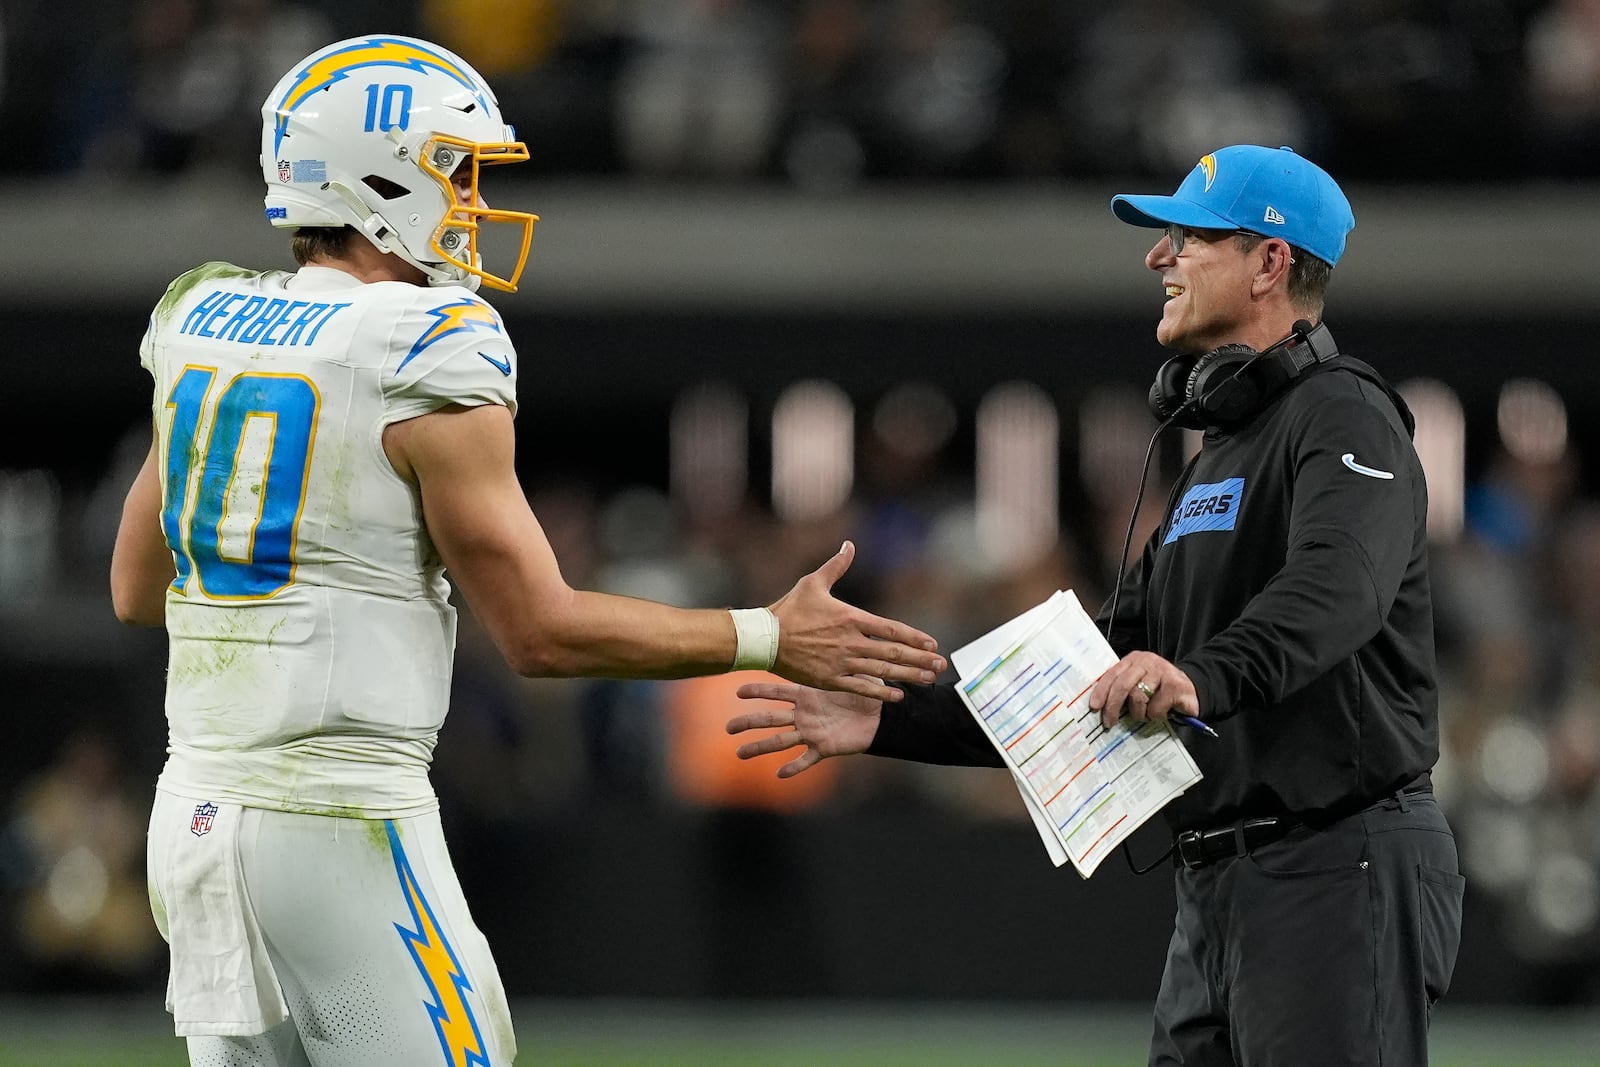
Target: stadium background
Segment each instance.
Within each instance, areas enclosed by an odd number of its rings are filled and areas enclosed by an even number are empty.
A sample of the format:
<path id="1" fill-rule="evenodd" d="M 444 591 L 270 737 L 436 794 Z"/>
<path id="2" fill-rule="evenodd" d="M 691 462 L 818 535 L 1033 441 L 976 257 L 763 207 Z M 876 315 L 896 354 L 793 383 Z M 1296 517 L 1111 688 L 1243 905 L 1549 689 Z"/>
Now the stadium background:
<path id="1" fill-rule="evenodd" d="M 496 297 L 521 356 L 518 468 L 572 583 L 697 605 L 769 602 L 849 536 L 862 550 L 842 594 L 934 632 L 949 649 L 1061 586 L 1096 604 L 1112 576 L 1146 438 L 1159 288 L 1140 262 L 1152 235 L 1117 224 L 1105 206 L 1112 192 L 1168 190 L 1203 151 L 1231 142 L 1293 144 L 1344 182 L 1359 222 L 1330 292 L 1329 321 L 1342 346 L 1401 382 L 1419 412 L 1431 483 L 1446 753 L 1438 777 L 1470 878 L 1464 947 L 1440 1027 L 1446 1063 L 1594 1063 L 1600 970 L 1600 526 L 1592 255 L 1600 230 L 1600 6 L 1592 0 L 1251 0 L 1216 10 L 1163 0 L 1127 0 L 1086 9 L 1040 0 L 491 0 L 354 2 L 10 0 L 0 7 L 0 130 L 11 150 L 0 196 L 9 256 L 1 282 L 0 689 L 11 738 L 0 750 L 0 1063 L 68 1063 L 77 1048 L 123 1049 L 106 1062 L 174 1063 L 159 1009 L 164 959 L 143 899 L 143 822 L 162 755 L 162 636 L 116 626 L 104 577 L 122 494 L 147 445 L 148 384 L 134 353 L 149 308 L 174 274 L 206 258 L 288 267 L 287 243 L 260 221 L 255 161 L 259 99 L 288 64 L 326 41 L 374 29 L 424 35 L 458 50 L 489 77 L 534 158 L 487 187 L 491 200 L 542 214 L 521 293 Z M 464 618 L 456 691 L 435 774 L 459 871 L 541 1062 L 1044 1062 L 1136 1061 L 1169 927 L 1170 882 L 1111 862 L 1089 883 L 1050 867 L 1005 775 L 850 760 L 784 784 L 731 758 L 728 680 L 668 684 L 519 681 Z M 1162 452 L 1139 520 L 1146 530 L 1187 445 L 1174 434 Z M 1141 859 L 1164 847 L 1153 829 L 1134 839 Z"/>

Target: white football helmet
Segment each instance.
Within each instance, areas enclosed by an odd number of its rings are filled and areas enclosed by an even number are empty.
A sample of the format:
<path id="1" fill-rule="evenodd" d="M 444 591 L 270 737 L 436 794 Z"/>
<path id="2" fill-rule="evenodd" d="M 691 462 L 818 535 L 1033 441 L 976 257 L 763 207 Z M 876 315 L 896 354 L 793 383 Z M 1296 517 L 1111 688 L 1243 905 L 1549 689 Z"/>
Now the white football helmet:
<path id="1" fill-rule="evenodd" d="M 427 42 L 406 37 L 374 35 L 342 41 L 320 49 L 292 68 L 271 91 L 263 106 L 262 168 L 268 190 L 265 200 L 267 220 L 276 227 L 355 227 L 382 251 L 395 254 L 422 271 L 432 285 L 458 284 L 476 290 L 481 283 L 514 292 L 528 255 L 535 214 L 486 208 L 477 192 L 481 165 L 526 161 L 529 152 L 502 118 L 495 96 L 481 76 L 455 54 Z M 504 277 L 484 269 L 477 245 L 481 222 L 521 225 L 521 255 Z M 460 169 L 463 193 L 459 198 L 451 179 Z"/>

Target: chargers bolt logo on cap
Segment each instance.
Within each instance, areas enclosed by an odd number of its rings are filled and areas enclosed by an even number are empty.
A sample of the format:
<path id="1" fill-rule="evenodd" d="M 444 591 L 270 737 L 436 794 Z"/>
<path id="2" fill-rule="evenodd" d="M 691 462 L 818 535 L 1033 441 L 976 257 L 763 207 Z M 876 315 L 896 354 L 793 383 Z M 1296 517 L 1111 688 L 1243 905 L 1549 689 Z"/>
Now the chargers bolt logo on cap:
<path id="1" fill-rule="evenodd" d="M 1123 194 L 1114 197 L 1110 206 L 1120 220 L 1140 227 L 1163 228 L 1172 224 L 1199 229 L 1238 230 L 1281 239 L 1333 266 L 1340 258 L 1355 220 L 1347 198 L 1330 175 L 1286 146 L 1276 149 L 1255 145 L 1234 145 L 1203 156 L 1172 195 Z"/>

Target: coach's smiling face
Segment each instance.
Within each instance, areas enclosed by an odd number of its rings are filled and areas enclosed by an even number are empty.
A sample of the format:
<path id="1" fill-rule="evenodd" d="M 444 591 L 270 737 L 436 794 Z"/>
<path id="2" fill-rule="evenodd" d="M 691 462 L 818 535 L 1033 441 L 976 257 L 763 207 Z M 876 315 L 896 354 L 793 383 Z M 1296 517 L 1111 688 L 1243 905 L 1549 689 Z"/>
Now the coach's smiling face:
<path id="1" fill-rule="evenodd" d="M 1229 343 L 1251 343 L 1253 281 L 1261 264 L 1260 246 L 1248 252 L 1241 249 L 1231 230 L 1184 228 L 1181 254 L 1174 253 L 1171 239 L 1164 233 L 1147 255 L 1146 265 L 1161 275 L 1168 296 L 1157 330 L 1157 339 L 1164 347 L 1190 353 L 1204 352 Z"/>

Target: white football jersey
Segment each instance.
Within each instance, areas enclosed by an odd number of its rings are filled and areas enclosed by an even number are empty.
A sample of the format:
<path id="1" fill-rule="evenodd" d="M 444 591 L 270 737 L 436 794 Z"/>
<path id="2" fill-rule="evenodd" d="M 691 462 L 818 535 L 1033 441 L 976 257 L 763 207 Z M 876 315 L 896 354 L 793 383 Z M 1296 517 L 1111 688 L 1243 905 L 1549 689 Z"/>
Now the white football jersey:
<path id="1" fill-rule="evenodd" d="M 163 493 L 162 525 L 178 571 L 167 596 L 169 758 L 160 783 L 180 793 L 281 810 L 377 818 L 409 816 L 437 806 L 426 771 L 448 706 L 456 620 L 439 558 L 424 529 L 418 491 L 395 472 L 381 446 L 385 426 L 450 405 L 515 404 L 516 359 L 502 322 L 490 306 L 463 287 L 428 288 L 397 282 L 363 283 L 341 270 L 307 266 L 296 273 L 251 271 L 211 262 L 178 277 L 156 308 L 141 347 L 141 362 L 155 376 L 154 411 Z"/>

